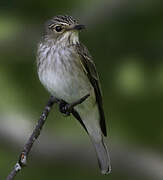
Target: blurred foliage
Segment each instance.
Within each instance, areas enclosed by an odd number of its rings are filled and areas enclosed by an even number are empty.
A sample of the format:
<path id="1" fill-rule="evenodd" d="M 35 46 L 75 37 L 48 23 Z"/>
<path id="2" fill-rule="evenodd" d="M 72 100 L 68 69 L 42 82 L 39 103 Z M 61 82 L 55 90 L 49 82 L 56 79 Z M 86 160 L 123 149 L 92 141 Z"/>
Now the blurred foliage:
<path id="1" fill-rule="evenodd" d="M 113 18 L 108 21 L 106 16 L 104 21 L 99 22 L 94 26 L 88 25 L 88 30 L 81 34 L 81 40 L 88 48 L 93 56 L 99 72 L 104 96 L 104 104 L 110 138 L 148 148 L 154 149 L 162 153 L 163 147 L 163 120 L 162 122 L 163 114 L 162 108 L 163 104 L 163 53 L 162 49 L 163 45 L 163 7 L 161 1 L 158 0 L 154 1 L 145 1 L 137 7 L 128 2 L 128 6 L 123 5 Z M 41 37 L 42 25 L 46 19 L 57 14 L 71 14 L 80 11 L 86 7 L 91 8 L 95 1 L 77 0 L 44 1 L 42 0 L 15 1 L 1 0 L 0 13 L 0 52 L 1 56 L 0 65 L 0 113 L 4 115 L 9 114 L 14 111 L 18 113 L 30 114 L 34 119 L 29 119 L 34 122 L 38 118 L 49 95 L 40 83 L 37 77 L 35 61 L 35 54 L 37 43 Z M 75 165 L 69 166 L 65 163 L 57 164 L 51 162 L 41 163 L 34 162 L 29 165 L 17 179 L 43 179 L 52 177 L 62 179 L 81 179 L 85 178 L 102 179 L 132 179 L 124 174 L 118 175 L 114 174 L 108 177 L 102 177 L 97 171 L 79 168 L 77 169 Z M 60 113 L 55 111 L 50 115 L 46 127 L 50 132 L 54 131 L 60 134 L 72 136 L 83 133 L 77 123 L 69 118 L 65 120 Z M 7 144 L 2 141 L 0 152 L 0 179 L 4 179 L 9 170 L 11 163 L 16 161 L 16 152 L 7 148 Z"/>

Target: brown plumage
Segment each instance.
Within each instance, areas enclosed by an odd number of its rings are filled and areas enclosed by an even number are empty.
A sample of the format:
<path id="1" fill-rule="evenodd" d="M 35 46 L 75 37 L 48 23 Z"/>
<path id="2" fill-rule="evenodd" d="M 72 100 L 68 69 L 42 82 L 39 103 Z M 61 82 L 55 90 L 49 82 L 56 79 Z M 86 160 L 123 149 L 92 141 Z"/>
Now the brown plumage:
<path id="1" fill-rule="evenodd" d="M 39 78 L 42 83 L 51 94 L 58 99 L 70 103 L 75 102 L 89 93 L 90 95 L 83 103 L 78 105 L 74 107 L 74 111 L 72 113 L 76 119 L 80 122 L 87 132 L 95 148 L 98 159 L 99 165 L 102 173 L 106 174 L 110 173 L 111 169 L 110 160 L 106 145 L 103 140 L 103 135 L 106 136 L 107 135 L 106 130 L 105 118 L 103 109 L 102 96 L 99 80 L 95 65 L 86 47 L 80 43 L 79 38 L 79 31 L 85 27 L 77 23 L 79 22 L 70 16 L 63 16 L 59 15 L 54 17 L 47 22 L 45 28 L 45 34 L 42 40 L 39 44 L 38 49 L 37 59 L 38 71 Z"/>

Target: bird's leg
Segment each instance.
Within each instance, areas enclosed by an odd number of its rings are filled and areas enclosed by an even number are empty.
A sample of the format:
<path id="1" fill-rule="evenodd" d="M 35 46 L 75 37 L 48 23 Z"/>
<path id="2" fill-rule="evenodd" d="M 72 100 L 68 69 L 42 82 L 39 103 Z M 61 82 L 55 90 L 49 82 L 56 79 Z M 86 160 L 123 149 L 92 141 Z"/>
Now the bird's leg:
<path id="1" fill-rule="evenodd" d="M 65 101 L 64 100 L 60 100 L 59 105 L 59 109 L 61 113 L 63 113 L 68 116 L 72 113 L 72 111 L 75 106 L 80 104 L 84 102 L 90 95 L 91 94 L 87 94 L 87 95 L 72 103 L 68 103 Z"/>
<path id="2" fill-rule="evenodd" d="M 69 104 L 63 100 L 60 100 L 59 104 L 59 108 L 60 112 L 68 116 L 70 115 Z"/>

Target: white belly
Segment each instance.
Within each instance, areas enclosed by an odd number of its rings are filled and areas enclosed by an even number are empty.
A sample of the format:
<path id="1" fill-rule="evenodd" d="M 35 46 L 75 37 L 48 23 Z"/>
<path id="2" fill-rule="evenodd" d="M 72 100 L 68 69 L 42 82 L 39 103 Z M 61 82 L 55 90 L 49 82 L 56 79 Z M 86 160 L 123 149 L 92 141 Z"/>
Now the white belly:
<path id="1" fill-rule="evenodd" d="M 69 103 L 73 102 L 88 94 L 93 90 L 92 86 L 89 81 L 87 76 L 83 70 L 81 64 L 80 65 L 80 60 L 78 56 L 77 55 L 75 61 L 74 58 L 75 58 L 73 55 L 73 61 L 69 51 L 65 52 L 64 50 L 64 56 L 62 56 L 62 52 L 58 53 L 57 51 L 57 56 L 56 57 L 55 53 L 53 57 L 47 57 L 50 58 L 45 60 L 47 64 L 45 64 L 46 70 L 44 70 L 39 73 L 39 77 L 41 81 L 43 84 L 52 95 L 57 98 L 62 99 L 68 102 Z M 61 54 L 60 57 L 58 54 Z"/>

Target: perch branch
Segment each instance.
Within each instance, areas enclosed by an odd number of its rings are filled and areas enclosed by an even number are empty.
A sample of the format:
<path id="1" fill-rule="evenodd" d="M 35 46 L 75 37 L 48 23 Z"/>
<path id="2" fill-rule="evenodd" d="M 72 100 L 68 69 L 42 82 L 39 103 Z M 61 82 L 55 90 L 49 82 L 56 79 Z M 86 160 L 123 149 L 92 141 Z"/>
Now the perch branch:
<path id="1" fill-rule="evenodd" d="M 35 128 L 32 134 L 25 145 L 19 157 L 19 159 L 18 161 L 10 173 L 7 177 L 6 180 L 13 180 L 14 178 L 17 174 L 27 163 L 27 159 L 29 152 L 30 152 L 33 145 L 36 140 L 39 136 L 45 122 L 52 107 L 54 103 L 56 103 L 60 105 L 62 101 L 57 99 L 52 96 L 51 96 L 44 110 L 41 115 Z M 87 99 L 90 95 L 89 94 L 76 101 L 71 104 L 65 103 L 68 105 L 69 109 L 68 108 L 70 115 L 73 111 L 73 109 L 76 105 L 80 104 Z"/>
<path id="2" fill-rule="evenodd" d="M 44 111 L 42 113 L 34 130 L 32 134 L 25 145 L 24 146 L 24 147 L 19 157 L 19 159 L 17 163 L 16 164 L 13 169 L 7 177 L 6 180 L 13 180 L 14 178 L 21 169 L 25 166 L 27 162 L 27 158 L 29 153 L 30 152 L 33 145 L 35 141 L 39 136 L 45 122 L 51 109 L 53 105 L 53 104 L 57 102 L 55 98 L 52 96 L 51 96 L 46 106 L 45 107 Z"/>

